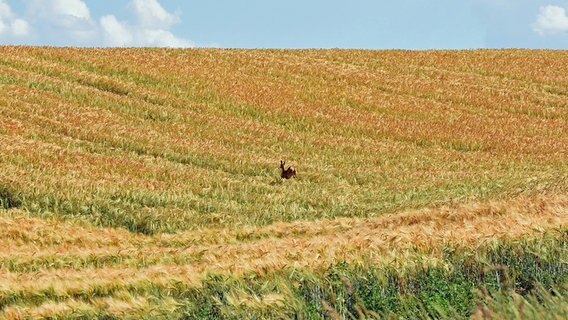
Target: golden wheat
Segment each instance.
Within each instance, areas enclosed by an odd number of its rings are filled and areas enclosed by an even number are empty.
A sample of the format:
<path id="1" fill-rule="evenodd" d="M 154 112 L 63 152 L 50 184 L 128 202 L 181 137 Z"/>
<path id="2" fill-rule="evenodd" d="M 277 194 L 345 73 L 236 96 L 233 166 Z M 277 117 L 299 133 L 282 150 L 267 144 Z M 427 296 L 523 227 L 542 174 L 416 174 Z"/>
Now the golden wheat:
<path id="1" fill-rule="evenodd" d="M 320 271 L 341 261 L 370 264 L 444 264 L 442 251 L 448 245 L 473 249 L 498 239 L 516 239 L 567 227 L 568 155 L 568 56 L 564 52 L 515 50 L 451 51 L 422 52 L 345 50 L 232 50 L 100 49 L 0 47 L 0 208 L 0 251 L 0 311 L 7 318 L 47 317 L 161 315 L 173 312 L 178 302 L 165 296 L 151 300 L 146 290 L 174 291 L 177 283 L 196 288 L 209 273 L 223 273 L 238 277 L 252 274 L 262 275 L 284 268 Z M 228 309 L 279 310 L 293 302 L 285 292 L 260 295 L 234 287 L 220 313 L 232 314 Z M 277 166 L 282 158 L 299 170 L 297 180 L 281 181 Z"/>

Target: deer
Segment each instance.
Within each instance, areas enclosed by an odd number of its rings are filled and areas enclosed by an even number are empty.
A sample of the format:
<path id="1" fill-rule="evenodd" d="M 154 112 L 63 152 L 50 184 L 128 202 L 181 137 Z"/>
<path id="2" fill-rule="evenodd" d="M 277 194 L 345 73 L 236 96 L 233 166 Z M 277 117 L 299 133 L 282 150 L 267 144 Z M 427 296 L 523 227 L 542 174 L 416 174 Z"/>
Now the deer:
<path id="1" fill-rule="evenodd" d="M 296 176 L 296 169 L 291 166 L 286 169 L 285 170 L 285 165 L 286 161 L 282 160 L 280 161 L 281 177 L 281 178 L 286 179 L 295 178 Z"/>

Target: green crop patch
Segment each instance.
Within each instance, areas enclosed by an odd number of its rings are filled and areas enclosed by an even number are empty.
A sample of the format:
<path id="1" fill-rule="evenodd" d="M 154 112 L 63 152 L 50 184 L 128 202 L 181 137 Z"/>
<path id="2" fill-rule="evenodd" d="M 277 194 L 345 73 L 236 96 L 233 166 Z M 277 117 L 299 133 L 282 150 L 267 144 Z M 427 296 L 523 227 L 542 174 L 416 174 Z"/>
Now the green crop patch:
<path id="1" fill-rule="evenodd" d="M 20 197 L 19 193 L 12 188 L 7 185 L 0 184 L 0 208 L 7 209 L 17 208 L 21 206 L 22 206 L 22 201 Z"/>

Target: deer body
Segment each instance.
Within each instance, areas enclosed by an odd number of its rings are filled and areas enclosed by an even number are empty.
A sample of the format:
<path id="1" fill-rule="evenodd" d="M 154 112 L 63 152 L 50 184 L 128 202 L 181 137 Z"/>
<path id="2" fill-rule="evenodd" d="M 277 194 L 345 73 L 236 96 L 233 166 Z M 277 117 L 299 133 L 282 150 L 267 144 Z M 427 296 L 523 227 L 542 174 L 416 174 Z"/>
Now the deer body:
<path id="1" fill-rule="evenodd" d="M 296 172 L 295 168 L 291 167 L 291 166 L 286 169 L 285 166 L 285 161 L 282 161 L 281 159 L 280 164 L 281 174 L 281 178 L 286 179 L 295 178 L 296 176 Z"/>

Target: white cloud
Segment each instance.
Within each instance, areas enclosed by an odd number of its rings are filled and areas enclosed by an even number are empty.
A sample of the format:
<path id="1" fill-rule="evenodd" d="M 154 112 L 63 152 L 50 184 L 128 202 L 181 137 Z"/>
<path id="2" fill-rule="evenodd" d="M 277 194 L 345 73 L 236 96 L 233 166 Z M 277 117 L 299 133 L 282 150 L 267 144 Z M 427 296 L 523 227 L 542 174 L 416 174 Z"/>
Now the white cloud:
<path id="1" fill-rule="evenodd" d="M 11 26 L 12 32 L 15 36 L 19 36 L 22 37 L 27 35 L 30 33 L 29 28 L 30 30 L 28 22 L 22 19 L 16 19 L 12 22 Z"/>
<path id="2" fill-rule="evenodd" d="M 185 48 L 195 46 L 192 42 L 182 38 L 177 37 L 170 32 L 170 31 L 158 29 L 148 29 L 143 31 L 138 35 L 141 37 L 140 42 L 145 45 L 161 47 L 178 47 Z"/>
<path id="3" fill-rule="evenodd" d="M 90 11 L 87 5 L 81 0 L 55 0 L 51 3 L 51 7 L 54 13 L 58 15 L 65 15 L 75 17 L 75 18 L 89 20 L 90 18 Z"/>
<path id="4" fill-rule="evenodd" d="M 85 21 L 91 20 L 90 11 L 86 3 L 81 0 L 28 0 L 28 9 L 34 17 L 40 18 L 49 21 L 53 23 L 57 23 L 59 19 L 64 19 L 68 20 L 72 19 L 77 20 L 87 20 Z"/>
<path id="5" fill-rule="evenodd" d="M 134 9 L 141 25 L 146 28 L 155 29 L 167 29 L 180 21 L 178 16 L 170 13 L 165 10 L 160 4 L 157 0 L 132 0 L 131 5 Z"/>
<path id="6" fill-rule="evenodd" d="M 29 26 L 28 22 L 15 16 L 10 7 L 4 0 L 0 0 L 0 36 L 17 37 L 24 37 L 29 35 Z"/>
<path id="7" fill-rule="evenodd" d="M 540 8 L 540 12 L 535 23 L 534 22 L 532 26 L 534 31 L 541 35 L 552 34 L 557 33 L 568 32 L 568 17 L 564 8 L 556 6 L 548 5 L 548 6 Z"/>
<path id="8" fill-rule="evenodd" d="M 101 18 L 100 22 L 103 32 L 104 44 L 109 46 L 132 47 L 179 47 L 177 48 L 193 47 L 194 45 L 191 41 L 177 37 L 170 30 L 155 28 L 146 28 L 140 25 L 131 25 L 125 22 L 120 22 L 112 15 L 108 15 Z"/>
<path id="9" fill-rule="evenodd" d="M 96 40 L 98 35 L 97 26 L 96 22 L 92 21 L 89 8 L 85 2 L 81 0 L 28 0 L 28 9 L 30 16 L 34 23 L 43 25 L 42 28 L 38 28 L 40 32 L 53 33 L 56 38 L 63 40 L 70 40 L 74 42 L 89 43 Z"/>
<path id="10" fill-rule="evenodd" d="M 9 5 L 2 0 L 0 0 L 0 19 L 9 19 L 13 17 L 13 14 Z"/>
<path id="11" fill-rule="evenodd" d="M 84 31 L 90 27 L 92 27 L 92 22 L 90 18 L 90 12 L 86 4 L 80 0 L 34 0 L 31 10 L 38 19 L 43 23 L 47 22 L 52 25 L 65 29 L 71 32 L 79 30 Z"/>
<path id="12" fill-rule="evenodd" d="M 104 33 L 104 40 L 108 45 L 115 46 L 127 46 L 132 44 L 134 40 L 133 36 L 126 26 L 122 24 L 112 15 L 109 15 L 101 17 L 100 22 L 101 26 Z"/>
<path id="13" fill-rule="evenodd" d="M 175 36 L 171 30 L 174 25 L 181 22 L 178 12 L 168 12 L 157 0 L 129 0 L 130 16 L 119 19 L 112 13 L 99 17 L 93 17 L 86 0 L 26 0 L 27 8 L 26 20 L 18 18 L 12 11 L 6 0 L 0 0 L 0 36 L 21 37 L 30 34 L 33 26 L 35 36 L 44 44 L 76 45 L 126 47 L 190 47 L 194 45 L 191 41 Z"/>
<path id="14" fill-rule="evenodd" d="M 132 24 L 122 21 L 118 21 L 115 16 L 111 15 L 104 16 L 100 20 L 100 24 L 103 31 L 104 44 L 111 46 L 128 46 L 139 47 L 143 46 L 162 47 L 191 47 L 195 45 L 190 41 L 176 36 L 169 30 L 173 25 L 180 22 L 178 15 L 167 12 L 160 4 L 157 0 L 132 0 L 130 4 L 134 10 L 136 23 Z"/>

